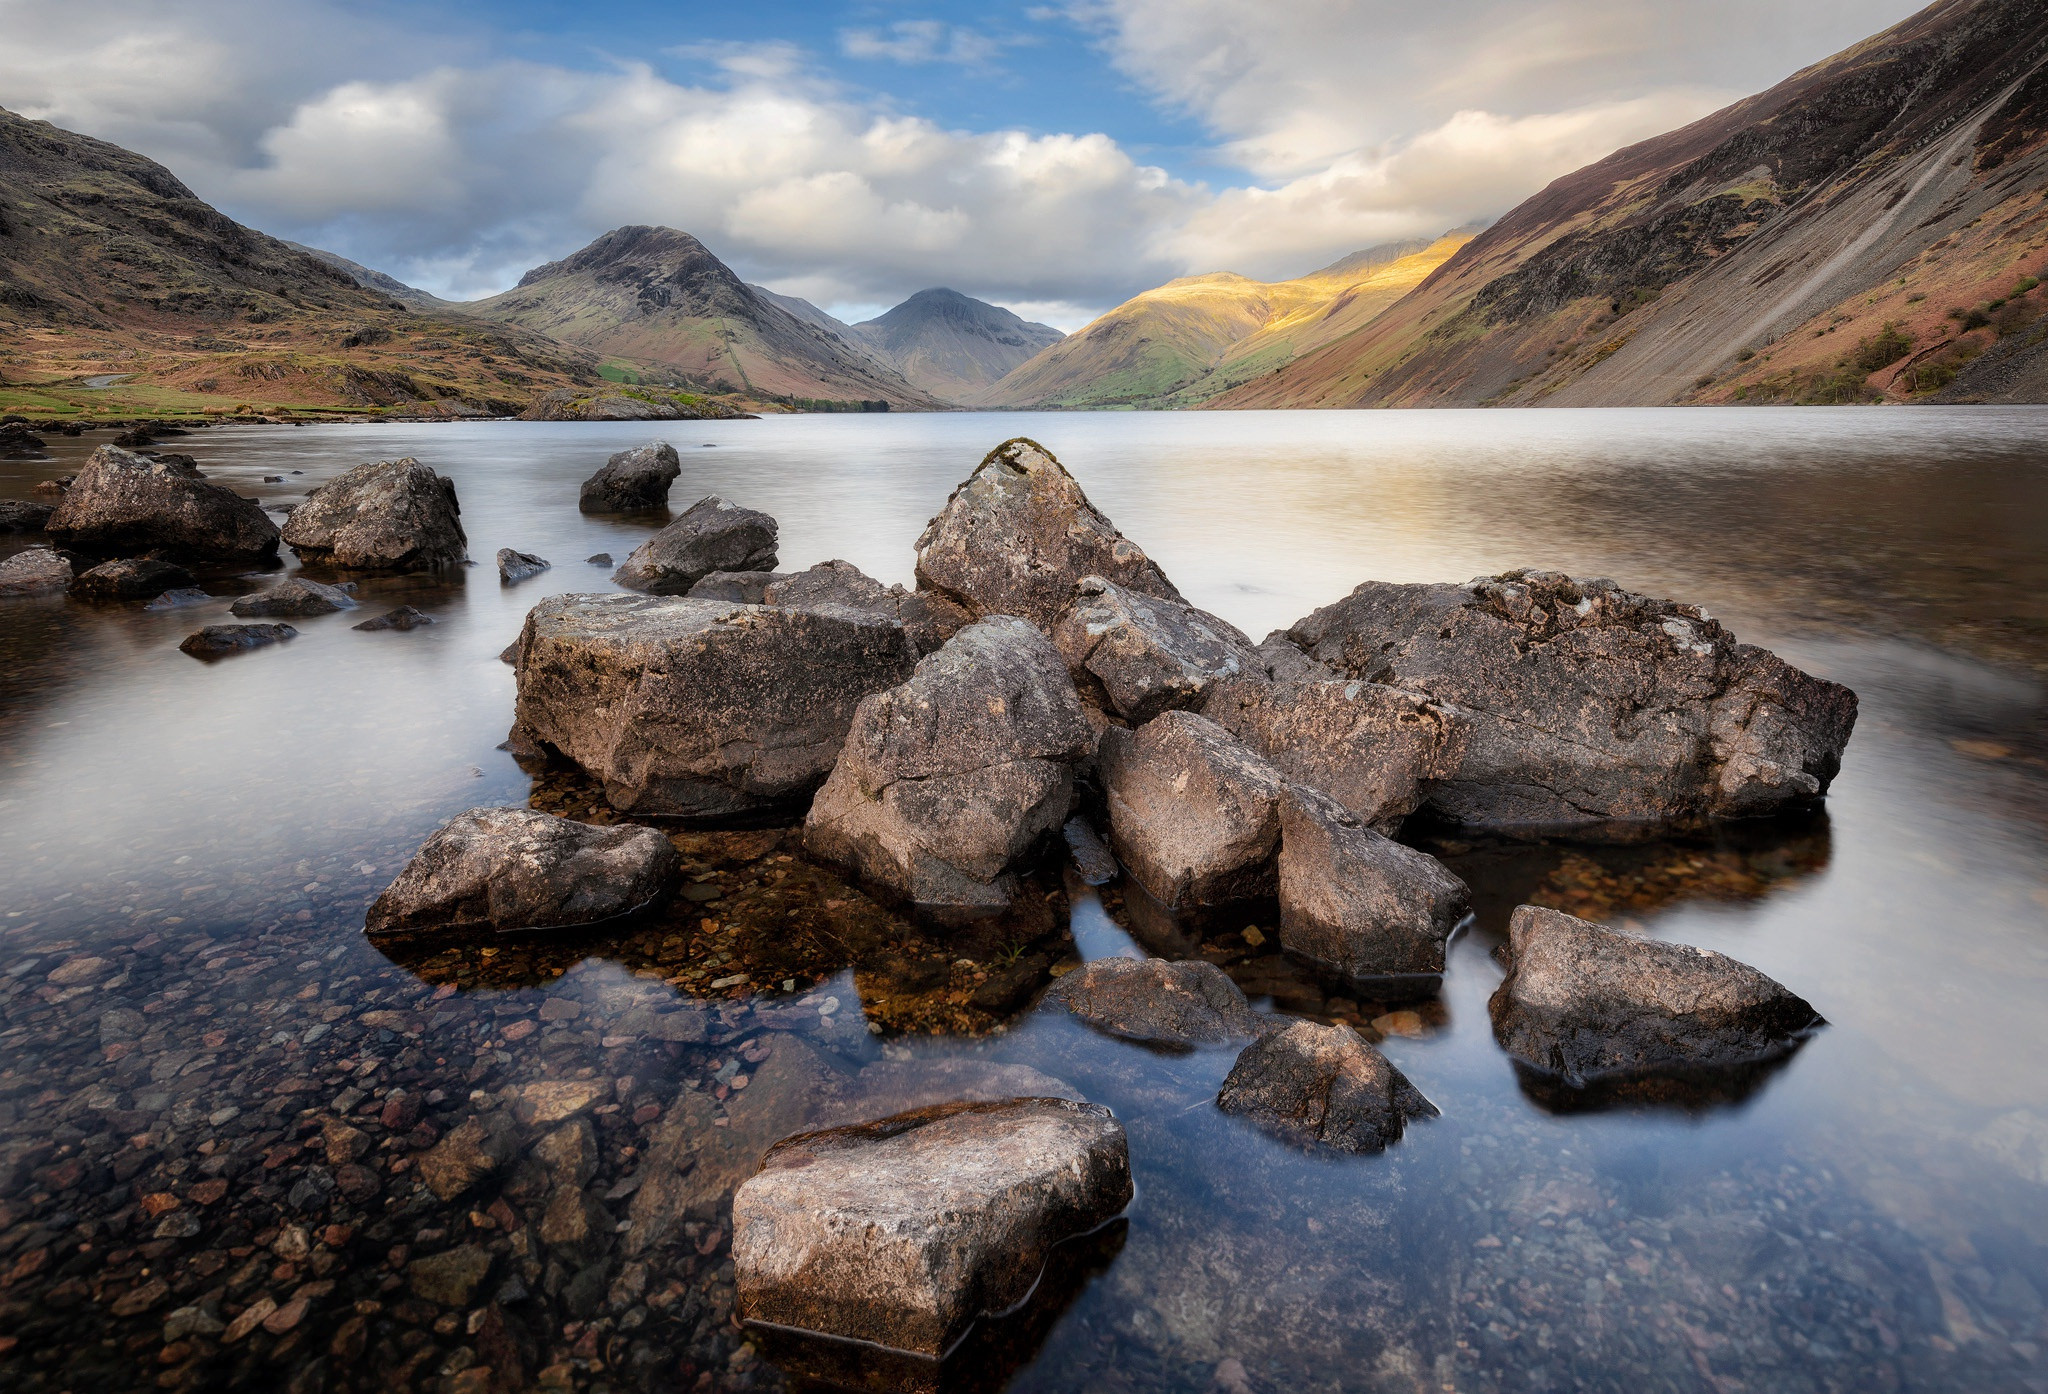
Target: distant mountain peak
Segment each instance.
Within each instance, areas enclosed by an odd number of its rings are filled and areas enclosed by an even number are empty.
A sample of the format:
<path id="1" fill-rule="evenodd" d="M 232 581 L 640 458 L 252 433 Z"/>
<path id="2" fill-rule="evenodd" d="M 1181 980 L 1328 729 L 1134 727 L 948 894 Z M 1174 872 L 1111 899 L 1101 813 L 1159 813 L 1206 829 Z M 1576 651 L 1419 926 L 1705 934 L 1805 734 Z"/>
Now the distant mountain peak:
<path id="1" fill-rule="evenodd" d="M 1064 336 L 1052 327 L 1026 321 L 1013 312 L 945 287 L 923 288 L 882 315 L 854 326 L 852 333 L 914 383 L 940 397 L 957 401 L 983 388 Z"/>

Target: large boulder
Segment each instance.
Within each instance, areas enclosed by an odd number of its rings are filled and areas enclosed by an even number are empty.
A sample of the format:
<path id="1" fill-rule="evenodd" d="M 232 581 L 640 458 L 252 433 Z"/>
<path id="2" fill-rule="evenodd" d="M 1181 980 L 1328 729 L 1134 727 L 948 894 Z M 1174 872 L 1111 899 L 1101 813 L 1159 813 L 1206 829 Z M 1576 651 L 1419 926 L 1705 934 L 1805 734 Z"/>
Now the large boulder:
<path id="1" fill-rule="evenodd" d="M 1576 1088 L 1605 1077 L 1741 1066 L 1768 1061 L 1788 1053 L 1823 1022 L 1812 1006 L 1764 973 L 1716 952 L 1619 933 L 1553 909 L 1522 904 L 1511 917 L 1506 957 L 1510 969 L 1488 1005 L 1497 1041 L 1516 1060 Z"/>
<path id="2" fill-rule="evenodd" d="M 298 574 L 263 590 L 240 597 L 230 607 L 231 613 L 239 617 L 310 617 L 357 608 L 359 602 L 346 590 Z"/>
<path id="3" fill-rule="evenodd" d="M 971 620 L 964 611 L 941 596 L 907 590 L 900 585 L 883 586 L 850 562 L 835 559 L 815 565 L 804 572 L 771 576 L 761 595 L 765 603 L 803 608 L 837 605 L 889 616 L 902 623 L 919 655 L 934 651 Z"/>
<path id="4" fill-rule="evenodd" d="M 1280 802 L 1278 876 L 1281 945 L 1290 952 L 1354 978 L 1442 973 L 1446 941 L 1469 907 L 1468 887 L 1435 858 L 1380 835 L 1336 801 L 1317 791 L 1294 785 Z"/>
<path id="5" fill-rule="evenodd" d="M 356 466 L 313 491 L 292 513 L 283 532 L 284 540 L 304 561 L 319 561 L 345 569 L 369 571 L 415 571 L 457 566 L 467 561 L 466 542 L 454 483 L 411 457 Z"/>
<path id="6" fill-rule="evenodd" d="M 656 441 L 613 454 L 607 463 L 581 485 L 579 507 L 582 512 L 631 512 L 665 508 L 670 488 L 681 471 L 677 450 L 668 442 Z"/>
<path id="7" fill-rule="evenodd" d="M 1150 1044 L 1179 1047 L 1213 1044 L 1258 1035 L 1263 1026 L 1242 992 L 1218 965 L 1200 960 L 1174 961 L 1115 957 L 1095 960 L 1070 972 L 1057 981 L 1046 997 L 1089 1025 L 1109 1035 Z"/>
<path id="8" fill-rule="evenodd" d="M 1274 890 L 1274 860 L 1281 838 L 1279 807 L 1286 782 L 1279 772 L 1214 722 L 1190 712 L 1171 710 L 1134 731 L 1113 727 L 1104 732 L 1098 750 L 1100 780 L 1109 813 L 1112 847 L 1128 874 L 1167 910 L 1182 911 L 1268 896 Z"/>
<path id="9" fill-rule="evenodd" d="M 613 574 L 612 580 L 622 587 L 657 595 L 686 595 L 699 580 L 715 572 L 773 571 L 777 563 L 778 523 L 768 515 L 736 505 L 714 495 L 703 498 L 629 554 L 627 560 Z"/>
<path id="10" fill-rule="evenodd" d="M 149 600 L 169 590 L 196 586 L 196 579 L 188 570 L 175 564 L 151 559 L 116 559 L 93 567 L 80 574 L 70 584 L 70 593 L 81 598 L 97 600 Z"/>
<path id="11" fill-rule="evenodd" d="M 1050 453 L 1034 442 L 1019 437 L 996 447 L 955 491 L 918 540 L 916 574 L 919 589 L 941 593 L 976 618 L 999 614 L 1021 616 L 1049 633 L 1071 601 L 1077 582 L 1090 575 L 1142 593 L 1178 600 L 1180 594 L 1138 546 L 1127 539 L 1090 503 L 1076 482 Z"/>
<path id="12" fill-rule="evenodd" d="M 152 459 L 111 445 L 99 446 L 62 495 L 46 527 L 52 538 L 86 551 L 152 555 L 170 560 L 243 563 L 271 559 L 278 550 L 279 530 L 258 504 L 206 479 L 183 457 Z"/>
<path id="13" fill-rule="evenodd" d="M 1074 766 L 1089 754 L 1095 741 L 1062 660 L 1044 635 L 1020 618 L 1000 616 L 968 626 L 918 664 L 909 680 L 862 701 L 838 762 L 813 804 L 805 826 L 805 846 L 821 859 L 846 867 L 891 897 L 928 907 L 967 911 L 1004 909 L 1017 894 L 1014 872 L 1068 817 L 1073 798 Z"/>
<path id="14" fill-rule="evenodd" d="M 681 859 L 669 839 L 654 829 L 631 825 L 593 826 L 525 808 L 477 808 L 459 815 L 438 829 L 370 908 L 364 926 L 371 936 L 480 927 L 500 931 L 585 926 L 632 916 L 662 901 L 681 877 Z"/>
<path id="15" fill-rule="evenodd" d="M 0 561 L 0 596 L 19 596 L 52 593 L 65 590 L 73 581 L 73 567 L 67 559 L 51 548 L 38 546 L 28 548 Z"/>
<path id="16" fill-rule="evenodd" d="M 1103 708 L 1132 723 L 1144 723 L 1167 709 L 1198 708 L 1218 682 L 1261 676 L 1259 659 L 1249 639 L 1222 619 L 1174 599 L 1119 585 L 1098 576 L 1086 576 L 1078 583 L 1071 608 L 1059 619 L 1052 635 L 1081 689 Z"/>
<path id="17" fill-rule="evenodd" d="M 1064 1099 L 1029 1099 L 941 1106 L 866 1124 L 798 1135 L 778 1143 L 733 1198 L 733 1248 L 738 1314 L 746 1321 L 846 1338 L 936 1358 L 949 1351 L 980 1318 L 1009 1310 L 1031 1293 L 1054 1245 L 1103 1225 L 1122 1211 L 1133 1195 L 1125 1132 L 1106 1108 Z"/>
<path id="18" fill-rule="evenodd" d="M 1296 1021 L 1285 1029 L 1261 1037 L 1243 1050 L 1218 1093 L 1217 1104 L 1223 1112 L 1244 1117 L 1288 1141 L 1356 1153 L 1377 1153 L 1401 1137 L 1410 1118 L 1437 1116 L 1438 1110 L 1384 1056 L 1348 1026 Z"/>
<path id="19" fill-rule="evenodd" d="M 1635 595 L 1606 580 L 1579 580 L 1554 572 L 1518 571 L 1461 585 L 1406 585 L 1370 582 L 1294 626 L 1288 636 L 1310 656 L 1351 678 L 1406 688 L 1456 708 L 1468 731 L 1457 765 L 1428 795 L 1430 809 L 1460 825 L 1531 831 L 1613 823 L 1657 826 L 1760 813 L 1825 792 L 1854 723 L 1857 702 L 1850 690 L 1799 672 L 1765 651 L 1742 644 L 1698 607 Z"/>
<path id="20" fill-rule="evenodd" d="M 613 807 L 648 814 L 718 818 L 787 804 L 809 795 L 833 767 L 862 698 L 908 678 L 915 660 L 901 626 L 883 617 L 849 612 L 807 611 L 687 598 L 608 594 L 549 596 L 531 611 L 516 646 L 518 728 L 599 778 Z"/>

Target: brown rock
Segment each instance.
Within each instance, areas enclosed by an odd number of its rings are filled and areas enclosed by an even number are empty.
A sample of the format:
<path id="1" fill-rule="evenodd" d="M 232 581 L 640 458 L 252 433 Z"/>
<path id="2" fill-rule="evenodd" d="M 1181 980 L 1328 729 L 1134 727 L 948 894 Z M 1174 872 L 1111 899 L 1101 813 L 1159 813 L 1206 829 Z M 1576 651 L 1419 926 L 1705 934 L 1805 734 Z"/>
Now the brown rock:
<path id="1" fill-rule="evenodd" d="M 471 1244 L 413 1260 L 407 1266 L 407 1276 L 411 1292 L 422 1300 L 453 1308 L 467 1308 L 490 1272 L 492 1261 L 490 1253 L 480 1246 Z"/>
<path id="2" fill-rule="evenodd" d="M 0 596 L 21 596 L 62 592 L 73 582 L 73 570 L 70 562 L 49 547 L 31 547 L 0 561 Z"/>
<path id="3" fill-rule="evenodd" d="M 1147 722 L 1165 710 L 1198 708 L 1217 684 L 1264 674 L 1249 639 L 1222 619 L 1180 601 L 1116 585 L 1097 575 L 1079 581 L 1072 604 L 1054 627 L 1053 637 L 1082 691 L 1091 694 L 1106 709 L 1134 724 Z"/>
<path id="4" fill-rule="evenodd" d="M 1375 833 L 1341 804 L 1317 792 L 1294 785 L 1280 802 L 1281 850 L 1278 858 L 1281 944 L 1291 952 L 1356 978 L 1443 972 L 1446 940 L 1469 908 L 1468 887 L 1434 858 Z"/>
<path id="5" fill-rule="evenodd" d="M 458 566 L 467 560 L 466 536 L 459 520 L 460 509 L 453 482 L 409 457 L 357 466 L 315 490 L 291 514 L 282 538 L 304 561 L 318 560 L 344 569 L 375 571 L 416 571 Z"/>
<path id="6" fill-rule="evenodd" d="M 174 560 L 253 562 L 276 556 L 280 531 L 258 504 L 204 478 L 183 457 L 147 458 L 109 444 L 98 448 L 70 485 L 46 526 L 49 535 L 65 544 L 89 551 L 146 554 Z"/>
<path id="7" fill-rule="evenodd" d="M 714 495 L 703 498 L 633 551 L 611 577 L 619 586 L 656 595 L 683 596 L 700 580 L 715 572 L 774 571 L 779 526 L 771 516 L 735 505 Z"/>
<path id="8" fill-rule="evenodd" d="M 1280 840 L 1279 802 L 1286 783 L 1279 772 L 1214 722 L 1187 711 L 1169 711 L 1134 731 L 1114 727 L 1104 733 L 1098 752 L 1099 771 L 1110 820 L 1112 848 L 1128 873 L 1159 903 L 1176 911 L 1271 895 L 1274 885 L 1274 859 Z"/>
<path id="9" fill-rule="evenodd" d="M 1223 970 L 1209 962 L 1113 958 L 1092 961 L 1058 979 L 1047 997 L 1098 1030 L 1120 1038 L 1177 1047 L 1211 1044 L 1257 1035 L 1264 1028 L 1244 996 Z"/>
<path id="10" fill-rule="evenodd" d="M 1243 1050 L 1219 1093 L 1217 1103 L 1224 1112 L 1244 1116 L 1271 1132 L 1298 1143 L 1360 1153 L 1379 1152 L 1402 1136 L 1408 1118 L 1436 1116 L 1438 1111 L 1393 1065 L 1348 1026 L 1298 1021 L 1283 1030 L 1264 1036 Z"/>

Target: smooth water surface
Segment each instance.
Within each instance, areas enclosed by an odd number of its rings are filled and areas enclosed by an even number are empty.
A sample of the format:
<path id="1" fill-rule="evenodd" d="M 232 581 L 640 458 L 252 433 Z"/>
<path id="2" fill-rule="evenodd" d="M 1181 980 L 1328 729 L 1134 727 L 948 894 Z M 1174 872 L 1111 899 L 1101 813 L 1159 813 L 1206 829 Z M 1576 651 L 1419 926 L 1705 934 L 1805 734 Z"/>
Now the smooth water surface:
<path id="1" fill-rule="evenodd" d="M 51 598 L 0 600 L 0 1376 L 5 1388 L 776 1388 L 787 1374 L 732 1325 L 722 1188 L 774 1137 L 889 1092 L 938 1057 L 1032 1068 L 1113 1107 L 1128 1128 L 1139 1193 L 1130 1213 L 960 1374 L 971 1384 L 1033 1390 L 2048 1389 L 2048 726 L 2048 410 L 1978 409 L 843 416 L 690 423 L 222 427 L 166 443 L 240 491 L 283 505 L 355 462 L 412 454 L 456 480 L 476 565 L 461 580 L 366 579 L 359 611 L 301 621 L 291 643 L 207 666 L 175 646 L 265 576 L 209 575 L 212 604 L 162 614 Z M 1738 633 L 1860 693 L 1863 713 L 1825 813 L 1640 847 L 1441 845 L 1478 902 L 1438 995 L 1369 1002 L 1303 976 L 1255 928 L 1188 942 L 1276 1010 L 1359 1024 L 1443 1111 L 1380 1158 L 1305 1157 L 1214 1111 L 1229 1051 L 1160 1056 L 989 994 L 1017 956 L 964 962 L 807 863 L 774 829 L 680 837 L 699 885 L 660 925 L 603 938 L 382 954 L 361 937 L 362 909 L 438 822 L 469 806 L 526 802 L 602 819 L 575 778 L 527 775 L 504 752 L 514 677 L 496 657 L 542 595 L 612 588 L 593 552 L 622 558 L 655 524 L 579 515 L 575 486 L 613 451 L 659 436 L 682 452 L 677 508 L 711 491 L 779 518 L 784 571 L 842 556 L 885 582 L 910 582 L 916 534 L 989 447 L 1020 433 L 1045 443 L 1193 600 L 1259 637 L 1368 579 L 1449 580 L 1542 565 L 1704 604 Z M 1717 1104 L 1561 1111 L 1522 1092 L 1485 1018 L 1507 913 L 1527 899 L 1737 955 L 1812 1000 L 1830 1025 L 1745 1097 Z M 573 1085 L 595 1157 L 564 1175 L 522 1151 L 447 1201 L 419 1182 L 423 1157 L 464 1120 L 510 1110 L 522 1150 L 555 1125 L 534 1116 L 534 1085 Z M 1128 945 L 1087 898 L 1070 939 L 1025 950 L 1061 964 Z M 100 437 L 51 438 L 55 462 L 0 462 L 0 498 L 77 464 Z M 681 1167 L 695 1200 L 666 1218 L 639 1197 L 652 1166 Z M 552 560 L 542 577 L 502 588 L 489 561 L 505 545 Z M 351 624 L 405 602 L 436 616 L 430 629 L 361 634 Z M 419 1260 L 449 1253 L 482 1265 L 450 1286 Z M 677 1161 L 678 1119 L 724 1130 Z"/>

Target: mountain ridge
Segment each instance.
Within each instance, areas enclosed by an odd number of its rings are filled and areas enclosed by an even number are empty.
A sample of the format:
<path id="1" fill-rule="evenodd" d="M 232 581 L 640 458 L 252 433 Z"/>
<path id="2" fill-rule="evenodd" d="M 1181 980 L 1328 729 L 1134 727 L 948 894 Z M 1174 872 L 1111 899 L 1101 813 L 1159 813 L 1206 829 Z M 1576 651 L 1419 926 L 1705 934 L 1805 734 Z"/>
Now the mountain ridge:
<path id="1" fill-rule="evenodd" d="M 1066 336 L 1053 327 L 1025 320 L 1011 311 L 942 286 L 918 291 L 882 315 L 850 327 L 854 335 L 914 384 L 945 400 L 964 401 Z"/>

